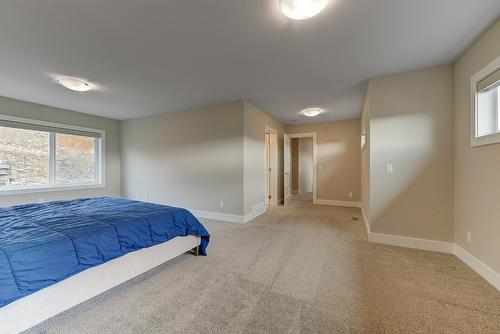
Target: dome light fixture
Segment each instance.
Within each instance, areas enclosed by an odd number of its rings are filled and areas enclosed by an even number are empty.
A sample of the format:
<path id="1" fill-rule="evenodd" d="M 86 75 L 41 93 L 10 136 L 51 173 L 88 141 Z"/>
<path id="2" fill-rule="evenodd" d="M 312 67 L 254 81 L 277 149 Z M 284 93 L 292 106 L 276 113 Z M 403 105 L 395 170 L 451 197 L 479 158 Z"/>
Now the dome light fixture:
<path id="1" fill-rule="evenodd" d="M 85 92 L 91 90 L 92 88 L 91 84 L 88 83 L 83 80 L 77 78 L 67 77 L 59 77 L 55 79 L 58 83 L 68 89 L 75 91 L 81 92 Z"/>
<path id="2" fill-rule="evenodd" d="M 281 10 L 284 15 L 290 19 L 295 20 L 305 20 L 315 16 L 325 9 L 328 3 L 328 0 L 279 0 L 279 5 Z"/>
<path id="3" fill-rule="evenodd" d="M 320 108 L 308 108 L 301 111 L 301 114 L 308 117 L 315 117 L 324 112 L 324 110 Z"/>

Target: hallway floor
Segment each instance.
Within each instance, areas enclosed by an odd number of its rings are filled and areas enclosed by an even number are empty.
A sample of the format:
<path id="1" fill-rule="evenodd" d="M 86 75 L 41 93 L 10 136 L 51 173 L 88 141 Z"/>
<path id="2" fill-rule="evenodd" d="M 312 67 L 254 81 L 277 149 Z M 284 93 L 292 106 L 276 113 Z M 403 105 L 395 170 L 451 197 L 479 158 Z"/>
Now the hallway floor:
<path id="1" fill-rule="evenodd" d="M 204 223 L 213 236 L 207 257 L 196 257 L 186 254 L 68 311 L 28 331 L 28 333 L 492 333 L 500 333 L 500 293 L 458 259 L 451 255 L 367 243 L 364 226 L 358 209 L 315 205 L 298 195 L 289 206 L 272 208 L 264 215 L 247 224 L 237 224 L 208 221 Z"/>

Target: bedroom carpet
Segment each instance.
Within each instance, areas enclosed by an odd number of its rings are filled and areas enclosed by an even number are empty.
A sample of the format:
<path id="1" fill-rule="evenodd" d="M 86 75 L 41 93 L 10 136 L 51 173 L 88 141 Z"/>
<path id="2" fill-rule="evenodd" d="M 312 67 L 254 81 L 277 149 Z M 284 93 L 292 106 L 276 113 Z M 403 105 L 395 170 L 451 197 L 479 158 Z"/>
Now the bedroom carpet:
<path id="1" fill-rule="evenodd" d="M 245 225 L 210 221 L 204 223 L 212 235 L 207 257 L 197 257 L 185 254 L 112 290 L 67 311 L 26 332 L 28 333 L 455 333 L 500 333 L 500 293 L 459 260 L 451 255 L 372 244 L 366 241 L 364 227 L 358 209 L 326 206 L 314 206 L 303 196 L 296 199 L 287 207 L 274 208 L 252 222 Z"/>

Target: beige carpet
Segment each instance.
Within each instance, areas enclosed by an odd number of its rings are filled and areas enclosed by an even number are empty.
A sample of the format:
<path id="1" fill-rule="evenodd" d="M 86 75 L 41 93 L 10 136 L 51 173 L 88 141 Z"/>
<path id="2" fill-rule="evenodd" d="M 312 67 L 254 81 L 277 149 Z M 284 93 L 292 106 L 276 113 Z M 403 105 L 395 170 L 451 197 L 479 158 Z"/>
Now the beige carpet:
<path id="1" fill-rule="evenodd" d="M 371 244 L 366 241 L 362 222 L 350 219 L 361 215 L 357 209 L 315 206 L 298 198 L 288 208 L 278 207 L 251 223 L 244 225 L 209 221 L 205 224 L 213 236 L 208 257 L 195 257 L 187 254 L 64 313 L 32 329 L 28 333 L 500 333 L 500 293 L 456 258 L 450 255 Z"/>

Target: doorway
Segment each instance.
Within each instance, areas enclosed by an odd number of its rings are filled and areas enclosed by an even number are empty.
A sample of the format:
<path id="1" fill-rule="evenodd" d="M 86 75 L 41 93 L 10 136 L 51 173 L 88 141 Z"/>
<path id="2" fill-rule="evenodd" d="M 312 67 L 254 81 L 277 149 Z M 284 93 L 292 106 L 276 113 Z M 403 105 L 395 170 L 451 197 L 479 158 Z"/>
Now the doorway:
<path id="1" fill-rule="evenodd" d="M 278 140 L 277 131 L 267 126 L 266 125 L 265 132 L 265 163 L 266 161 L 265 168 L 265 193 L 266 195 L 265 200 L 266 206 L 278 206 Z"/>
<path id="2" fill-rule="evenodd" d="M 301 133 L 295 134 L 285 135 L 284 146 L 284 181 L 285 205 L 287 205 L 294 196 L 302 201 L 310 201 L 315 202 L 316 198 L 316 161 L 317 150 L 316 133 Z"/>
<path id="3" fill-rule="evenodd" d="M 312 202 L 313 182 L 313 145 L 311 137 L 306 137 L 302 138 L 291 138 L 291 173 L 292 177 L 291 181 L 292 187 L 292 196 L 299 197 L 305 199 L 309 198 Z"/>

